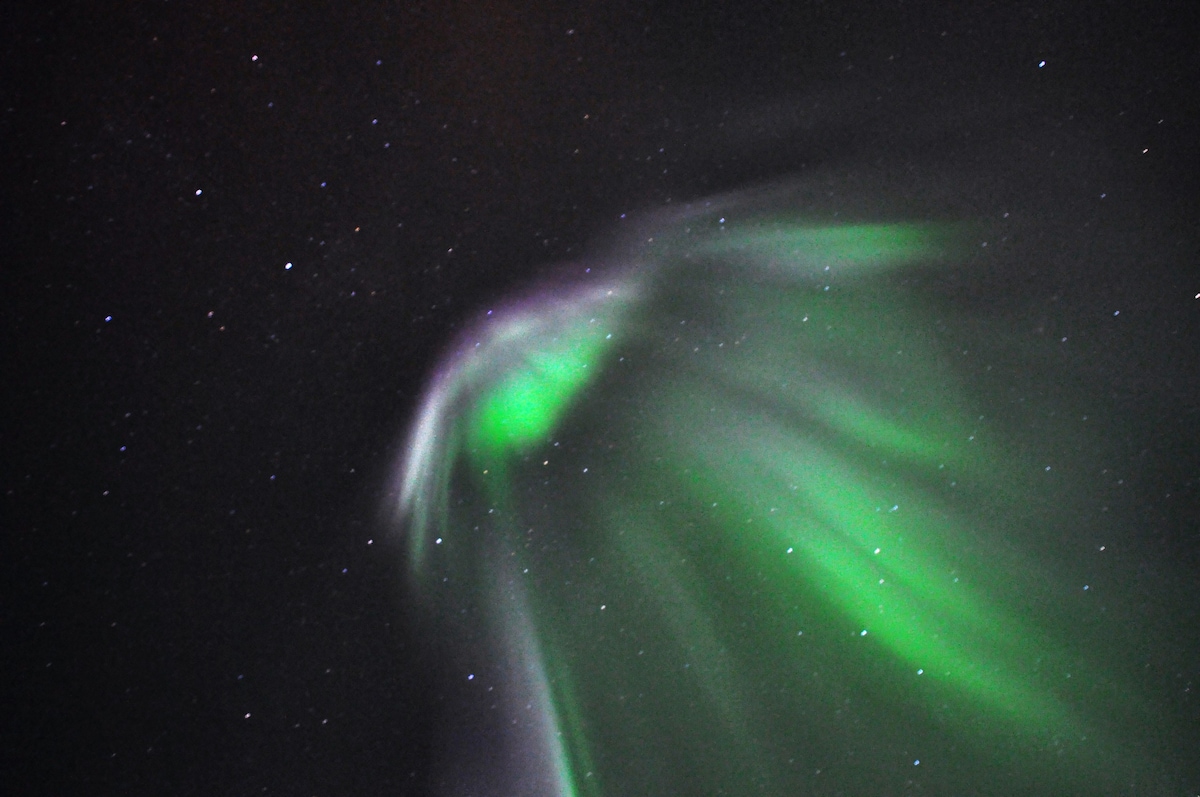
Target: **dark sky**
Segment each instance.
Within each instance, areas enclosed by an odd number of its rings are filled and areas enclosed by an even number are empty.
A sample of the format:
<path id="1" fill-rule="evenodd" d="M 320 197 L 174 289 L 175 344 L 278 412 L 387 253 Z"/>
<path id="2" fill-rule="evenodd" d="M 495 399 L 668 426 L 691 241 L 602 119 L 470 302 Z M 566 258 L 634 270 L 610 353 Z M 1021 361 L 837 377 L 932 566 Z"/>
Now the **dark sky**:
<path id="1" fill-rule="evenodd" d="M 4 415 L 1 608 L 5 668 L 0 792 L 9 794 L 423 794 L 431 728 L 441 711 L 437 630 L 424 627 L 399 584 L 400 551 L 377 520 L 397 442 L 438 353 L 472 311 L 551 265 L 577 256 L 623 214 L 825 164 L 935 156 L 938 140 L 917 132 L 923 123 L 1012 148 L 1041 130 L 1067 128 L 1125 176 L 1136 208 L 1117 220 L 1124 231 L 1154 222 L 1169 269 L 1103 277 L 1134 301 L 1164 301 L 1159 326 L 1146 322 L 1148 375 L 1129 365 L 1130 395 L 1154 381 L 1169 397 L 1161 400 L 1185 408 L 1196 382 L 1186 359 L 1200 341 L 1199 305 L 1171 304 L 1156 291 L 1167 279 L 1174 296 L 1200 292 L 1196 253 L 1200 60 L 1193 39 L 1198 16 L 1188 3 L 549 3 L 540 1 L 25 3 L 4 11 L 0 71 L 4 259 L 0 262 L 9 410 Z M 1186 437 L 1160 441 L 1181 474 L 1198 463 Z M 1196 537 L 1174 532 L 1163 545 L 1200 563 Z M 882 129 L 909 143 L 889 153 Z M 985 158 L 993 143 L 965 149 Z"/>

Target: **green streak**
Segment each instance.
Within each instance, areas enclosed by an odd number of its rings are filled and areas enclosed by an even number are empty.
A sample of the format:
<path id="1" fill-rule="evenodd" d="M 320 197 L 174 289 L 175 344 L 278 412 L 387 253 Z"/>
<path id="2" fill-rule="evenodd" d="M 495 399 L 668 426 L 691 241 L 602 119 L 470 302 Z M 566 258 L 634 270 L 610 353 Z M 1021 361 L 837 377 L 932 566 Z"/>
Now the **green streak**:
<path id="1" fill-rule="evenodd" d="M 720 255 L 739 254 L 770 262 L 802 261 L 810 267 L 848 266 L 860 270 L 899 265 L 944 254 L 948 245 L 960 237 L 948 226 L 905 224 L 848 225 L 817 227 L 785 221 L 765 221 L 730 226 L 699 248 L 701 252 Z"/>
<path id="2" fill-rule="evenodd" d="M 704 495 L 720 495 L 725 517 L 761 516 L 760 533 L 740 535 L 751 559 L 786 558 L 790 565 L 774 583 L 782 603 L 792 599 L 793 584 L 807 590 L 815 582 L 852 625 L 846 630 L 869 635 L 868 643 L 882 646 L 913 675 L 920 669 L 927 680 L 943 683 L 948 693 L 975 705 L 972 714 L 988 713 L 1017 731 L 1038 736 L 1069 732 L 1075 723 L 1058 703 L 1029 684 L 1028 663 L 1051 656 L 1052 648 L 1017 616 L 1002 610 L 996 600 L 971 584 L 972 567 L 956 563 L 938 550 L 961 548 L 956 522 L 937 501 L 917 491 L 895 484 L 883 495 L 871 473 L 848 461 L 853 445 L 842 455 L 804 441 L 785 428 L 741 429 L 736 443 L 713 434 L 695 455 L 707 462 Z M 869 414 L 855 428 L 874 427 L 894 432 L 863 444 L 882 458 L 910 447 L 909 434 L 896 434 L 892 424 Z M 723 456 L 746 451 L 740 458 Z M 731 484 L 729 474 L 740 474 Z"/>

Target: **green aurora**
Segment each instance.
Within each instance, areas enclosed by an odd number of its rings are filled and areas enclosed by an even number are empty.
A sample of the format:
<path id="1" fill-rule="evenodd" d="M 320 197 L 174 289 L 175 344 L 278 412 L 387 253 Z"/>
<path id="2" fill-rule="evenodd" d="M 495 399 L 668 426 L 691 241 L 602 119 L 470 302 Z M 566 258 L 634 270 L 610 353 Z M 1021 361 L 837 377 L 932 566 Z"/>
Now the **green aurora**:
<path id="1" fill-rule="evenodd" d="M 406 451 L 398 492 L 413 587 L 439 617 L 509 674 L 493 783 L 498 792 L 557 795 L 777 794 L 1126 794 L 1134 782 L 1150 794 L 1174 781 L 1155 751 L 1157 712 L 1139 693 L 1133 656 L 1095 628 L 1096 600 L 1076 577 L 1075 551 L 1063 543 L 1082 522 L 1072 509 L 1086 500 L 1086 486 L 1022 456 L 1022 442 L 976 407 L 970 378 L 955 369 L 938 331 L 950 312 L 917 278 L 969 257 L 972 229 L 931 224 L 817 224 L 733 205 L 672 220 L 629 252 L 636 268 L 498 311 L 466 340 L 435 381 Z"/>

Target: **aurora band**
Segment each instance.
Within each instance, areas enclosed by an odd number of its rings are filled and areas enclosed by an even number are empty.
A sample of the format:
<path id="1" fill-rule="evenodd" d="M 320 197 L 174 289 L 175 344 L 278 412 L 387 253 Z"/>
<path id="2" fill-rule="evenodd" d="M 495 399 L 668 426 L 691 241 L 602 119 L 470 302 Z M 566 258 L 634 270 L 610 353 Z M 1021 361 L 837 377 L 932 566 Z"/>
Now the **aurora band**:
<path id="1" fill-rule="evenodd" d="M 397 470 L 394 509 L 404 537 L 410 585 L 475 663 L 471 688 L 490 689 L 479 719 L 463 719 L 477 762 L 446 764 L 445 791 L 535 795 L 802 794 L 895 794 L 917 783 L 929 794 L 1122 794 L 1130 778 L 1150 780 L 1144 750 L 1120 736 L 1145 721 L 1113 655 L 1071 631 L 1088 611 L 1075 583 L 1055 570 L 1064 557 L 1048 540 L 1070 522 L 1055 511 L 1072 500 L 1014 452 L 1020 447 L 974 406 L 943 333 L 953 308 L 921 285 L 978 246 L 975 227 L 943 223 L 806 220 L 797 194 L 786 187 L 710 199 L 648 220 L 604 258 L 574 268 L 575 278 L 495 309 L 458 341 L 430 385 Z"/>

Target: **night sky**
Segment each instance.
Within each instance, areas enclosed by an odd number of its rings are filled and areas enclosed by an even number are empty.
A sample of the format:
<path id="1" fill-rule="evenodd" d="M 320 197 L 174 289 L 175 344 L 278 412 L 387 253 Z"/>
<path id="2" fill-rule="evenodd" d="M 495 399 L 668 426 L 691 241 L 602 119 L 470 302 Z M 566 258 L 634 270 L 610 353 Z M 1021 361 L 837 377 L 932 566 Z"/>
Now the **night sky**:
<path id="1" fill-rule="evenodd" d="M 3 414 L 3 665 L 1 794 L 418 795 L 430 792 L 433 729 L 450 710 L 451 653 L 403 589 L 403 548 L 381 516 L 394 462 L 426 381 L 449 340 L 493 300 L 582 255 L 633 214 L 812 169 L 895 170 L 946 159 L 963 174 L 944 208 L 969 217 L 1026 194 L 1045 219 L 1029 272 L 997 276 L 961 300 L 1002 315 L 1017 285 L 1031 335 L 1056 335 L 1086 313 L 1120 311 L 1126 325 L 1098 333 L 1080 368 L 1104 378 L 1113 407 L 1138 418 L 1117 442 L 1150 545 L 1186 577 L 1200 566 L 1200 266 L 1200 118 L 1197 13 L 1189 3 L 805 3 L 291 2 L 131 2 L 103 4 L 42 3 L 4 10 L 0 96 L 4 257 L 0 268 L 9 410 Z M 1198 718 L 1195 636 L 1173 653 L 1180 714 Z M 1172 617 L 1200 619 L 1198 604 L 1158 607 Z"/>

